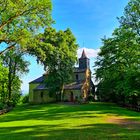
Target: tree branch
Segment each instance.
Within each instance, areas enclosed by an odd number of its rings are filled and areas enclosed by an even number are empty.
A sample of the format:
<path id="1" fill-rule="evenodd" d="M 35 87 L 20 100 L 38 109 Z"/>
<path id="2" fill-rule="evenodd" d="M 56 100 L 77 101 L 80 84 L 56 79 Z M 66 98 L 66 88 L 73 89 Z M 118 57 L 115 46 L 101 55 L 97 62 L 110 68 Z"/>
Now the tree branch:
<path id="1" fill-rule="evenodd" d="M 33 8 L 31 8 L 22 12 L 11 17 L 5 22 L 0 25 L 0 29 L 1 31 L 3 27 L 11 22 L 18 17 L 24 15 L 25 14 L 29 14 L 27 13 L 37 8 L 33 7 L 35 8 Z"/>
<path id="2" fill-rule="evenodd" d="M 1 55 L 8 50 L 10 50 L 14 48 L 15 48 L 15 44 L 12 44 L 12 45 L 8 47 L 2 51 L 0 52 L 0 56 Z"/>

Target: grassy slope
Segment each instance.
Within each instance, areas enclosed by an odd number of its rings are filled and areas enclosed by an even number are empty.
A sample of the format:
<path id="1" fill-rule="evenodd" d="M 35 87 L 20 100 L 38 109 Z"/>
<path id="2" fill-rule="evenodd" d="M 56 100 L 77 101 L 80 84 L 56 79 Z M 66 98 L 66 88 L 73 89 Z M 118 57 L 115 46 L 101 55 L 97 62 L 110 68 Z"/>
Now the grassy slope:
<path id="1" fill-rule="evenodd" d="M 37 105 L 31 106 L 27 105 L 21 106 L 16 107 L 14 110 L 7 114 L 0 116 L 0 140 L 103 140 L 114 139 L 129 140 L 127 139 L 134 140 L 140 140 L 140 113 L 138 113 L 117 107 L 117 106 L 111 104 L 101 103 L 92 103 L 94 104 L 78 105 L 63 105 L 55 104 Z M 136 123 L 121 124 L 107 121 L 113 117 L 125 119 L 136 120 Z"/>

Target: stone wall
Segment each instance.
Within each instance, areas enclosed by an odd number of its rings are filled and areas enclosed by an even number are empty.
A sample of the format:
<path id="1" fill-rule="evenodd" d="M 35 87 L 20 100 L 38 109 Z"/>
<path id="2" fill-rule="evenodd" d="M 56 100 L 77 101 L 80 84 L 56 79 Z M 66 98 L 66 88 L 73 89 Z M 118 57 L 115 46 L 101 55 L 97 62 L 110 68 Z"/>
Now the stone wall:
<path id="1" fill-rule="evenodd" d="M 33 90 L 41 83 L 30 83 L 29 86 L 29 103 L 32 103 L 33 101 Z"/>
<path id="2" fill-rule="evenodd" d="M 56 100 L 56 98 L 54 97 L 50 97 L 47 90 L 37 90 L 35 91 L 34 91 L 33 95 L 33 99 L 32 103 L 36 104 L 45 103 L 55 102 Z"/>
<path id="3" fill-rule="evenodd" d="M 66 90 L 65 89 L 64 94 L 63 100 L 66 101 L 71 101 L 71 91 L 73 94 L 73 98 L 75 102 L 76 98 L 80 99 L 79 100 L 82 98 L 81 90 Z"/>

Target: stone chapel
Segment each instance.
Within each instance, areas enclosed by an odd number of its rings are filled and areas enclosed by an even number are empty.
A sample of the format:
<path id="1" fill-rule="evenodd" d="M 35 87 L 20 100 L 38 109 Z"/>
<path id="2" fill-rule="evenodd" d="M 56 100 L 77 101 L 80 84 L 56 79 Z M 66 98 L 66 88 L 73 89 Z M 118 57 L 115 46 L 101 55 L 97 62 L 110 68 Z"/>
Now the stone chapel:
<path id="1" fill-rule="evenodd" d="M 74 68 L 74 71 L 72 75 L 72 79 L 71 83 L 64 85 L 64 91 L 62 97 L 61 95 L 61 100 L 64 101 L 70 102 L 74 102 L 78 100 L 85 102 L 88 98 L 90 94 L 94 91 L 94 85 L 91 79 L 90 61 L 90 60 L 87 56 L 84 50 L 83 51 L 81 56 L 79 59 L 79 66 Z M 48 91 L 47 88 L 47 83 L 45 83 L 45 79 L 47 75 L 45 74 L 40 77 L 34 80 L 29 83 L 29 102 L 32 103 L 37 103 L 35 104 L 42 103 L 55 102 L 56 100 L 57 99 L 53 97 L 49 97 Z"/>

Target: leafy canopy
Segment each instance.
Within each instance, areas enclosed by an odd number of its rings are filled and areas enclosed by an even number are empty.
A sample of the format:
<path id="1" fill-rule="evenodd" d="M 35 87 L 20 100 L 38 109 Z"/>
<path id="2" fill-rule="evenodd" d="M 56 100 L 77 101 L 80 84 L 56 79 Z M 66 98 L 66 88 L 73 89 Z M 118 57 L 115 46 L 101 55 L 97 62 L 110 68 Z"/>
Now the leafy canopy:
<path id="1" fill-rule="evenodd" d="M 21 83 L 20 76 L 28 72 L 28 68 L 29 62 L 25 61 L 23 55 L 25 54 L 19 50 L 21 49 L 12 49 L 8 51 L 1 56 L 2 62 L 0 69 L 1 67 L 1 73 L 5 75 L 4 76 L 0 74 L 1 83 L 0 88 L 0 94 L 2 101 L 3 105 L 4 104 L 10 105 L 8 106 L 14 105 L 18 102 L 20 95 L 20 91 Z"/>
<path id="2" fill-rule="evenodd" d="M 6 50 L 15 47 L 15 45 L 20 45 L 24 50 L 27 46 L 29 48 L 28 43 L 32 37 L 33 38 L 35 34 L 37 34 L 39 29 L 46 27 L 52 23 L 51 14 L 52 5 L 51 4 L 51 0 L 0 0 L 0 46 L 3 44 L 1 43 L 5 43 L 6 49 L 4 50 L 1 48 L 0 49 L 2 50 L 1 54 L 2 53 Z"/>
<path id="3" fill-rule="evenodd" d="M 113 31 L 112 37 L 106 39 L 102 39 L 103 43 L 103 45 L 95 63 L 96 77 L 96 78 L 99 82 L 98 87 L 98 93 L 102 100 L 108 100 L 116 102 L 130 103 L 137 104 L 140 96 L 140 86 L 139 88 L 140 82 L 140 58 L 140 31 L 140 0 L 131 0 L 126 7 L 124 12 L 124 16 L 118 18 L 120 23 L 120 26 Z"/>
<path id="4" fill-rule="evenodd" d="M 47 86 L 51 88 L 48 88 L 55 93 L 54 91 L 60 91 L 62 88 L 64 83 L 66 83 L 70 78 L 72 71 L 74 65 L 77 59 L 77 53 L 78 45 L 76 44 L 76 40 L 70 29 L 68 29 L 64 31 L 56 31 L 55 29 L 51 28 L 46 28 L 44 33 L 37 36 L 36 35 L 35 44 L 31 44 L 29 45 L 34 45 L 28 49 L 28 52 L 32 55 L 38 56 L 37 57 L 38 61 L 42 63 L 44 66 L 45 70 L 47 70 Z"/>

